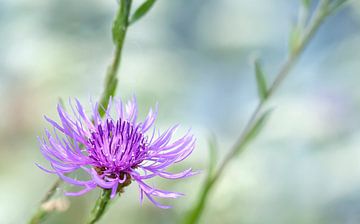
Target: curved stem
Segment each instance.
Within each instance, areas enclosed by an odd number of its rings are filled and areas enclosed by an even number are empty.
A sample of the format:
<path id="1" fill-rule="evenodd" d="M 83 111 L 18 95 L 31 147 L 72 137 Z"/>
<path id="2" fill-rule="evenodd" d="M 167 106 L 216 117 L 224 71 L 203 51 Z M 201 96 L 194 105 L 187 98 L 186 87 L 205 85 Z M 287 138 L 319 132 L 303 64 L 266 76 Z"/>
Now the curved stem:
<path id="1" fill-rule="evenodd" d="M 254 110 L 239 137 L 228 154 L 227 154 L 214 175 L 210 176 L 210 178 L 206 180 L 204 187 L 198 202 L 186 218 L 184 223 L 193 224 L 198 222 L 205 207 L 208 196 L 216 183 L 223 174 L 225 169 L 236 156 L 240 152 L 245 149 L 246 140 L 255 127 L 256 121 L 265 105 L 283 82 L 300 57 L 306 47 L 327 16 L 334 12 L 335 8 L 329 8 L 328 0 L 324 0 L 320 2 L 308 27 L 305 31 L 297 48 L 293 50 L 279 71 L 269 88 L 265 99 L 260 101 Z"/>

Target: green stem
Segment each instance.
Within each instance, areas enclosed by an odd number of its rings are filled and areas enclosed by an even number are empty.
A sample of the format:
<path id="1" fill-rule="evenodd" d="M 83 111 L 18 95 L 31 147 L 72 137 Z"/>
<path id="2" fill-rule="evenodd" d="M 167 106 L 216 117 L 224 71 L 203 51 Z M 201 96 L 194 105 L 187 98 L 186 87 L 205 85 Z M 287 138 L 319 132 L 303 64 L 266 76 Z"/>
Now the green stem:
<path id="1" fill-rule="evenodd" d="M 107 189 L 103 189 L 100 195 L 95 204 L 95 205 L 90 214 L 90 216 L 87 222 L 87 224 L 93 224 L 97 222 L 102 216 L 104 213 L 106 209 L 109 204 L 110 200 L 111 190 Z"/>
<path id="2" fill-rule="evenodd" d="M 125 38 L 129 24 L 129 15 L 130 13 L 132 0 L 120 0 L 120 4 L 113 26 L 113 40 L 116 46 L 113 62 L 109 67 L 105 79 L 105 83 L 104 90 L 101 96 L 100 101 L 99 113 L 102 117 L 105 113 L 105 109 L 109 103 L 110 97 L 114 96 L 116 89 L 118 81 L 117 75 L 121 60 L 121 56 Z"/>
<path id="3" fill-rule="evenodd" d="M 183 223 L 186 224 L 198 223 L 199 220 L 204 210 L 207 200 L 209 192 L 210 191 L 212 187 L 214 182 L 212 179 L 208 178 L 205 182 L 199 198 L 197 202 L 193 208 L 192 207 L 191 212 L 186 215 L 184 220 Z"/>
<path id="4" fill-rule="evenodd" d="M 278 73 L 275 77 L 275 79 L 268 89 L 267 97 L 259 102 L 252 114 L 240 136 L 216 171 L 204 184 L 203 190 L 197 203 L 195 206 L 185 218 L 184 223 L 189 224 L 199 223 L 198 222 L 205 207 L 209 194 L 219 179 L 223 174 L 226 168 L 235 157 L 238 154 L 245 149 L 246 143 L 245 145 L 246 140 L 255 127 L 256 121 L 265 105 L 287 76 L 298 60 L 304 50 L 326 17 L 335 11 L 329 9 L 327 0 L 320 1 L 320 3 L 307 29 L 304 33 L 300 43 L 296 49 L 290 54 Z"/>
<path id="5" fill-rule="evenodd" d="M 48 212 L 47 212 L 41 208 L 38 209 L 38 210 L 33 216 L 29 222 L 29 224 L 38 224 L 42 222 L 46 217 L 48 214 Z"/>
<path id="6" fill-rule="evenodd" d="M 116 46 L 113 62 L 109 67 L 106 75 L 105 80 L 104 90 L 101 96 L 100 101 L 99 112 L 101 117 L 103 117 L 105 113 L 105 109 L 108 105 L 110 97 L 114 96 L 116 89 L 118 80 L 116 76 L 119 68 L 121 59 L 121 55 L 126 34 L 129 23 L 129 15 L 130 13 L 132 0 L 120 0 L 119 9 L 115 18 L 113 26 L 113 39 Z M 49 213 L 41 208 L 40 206 L 29 222 L 31 224 L 39 224 L 43 220 L 44 220 Z M 57 188 L 63 181 L 59 178 L 52 186 L 41 201 L 42 204 L 48 201 L 52 198 L 55 193 Z"/>
<path id="7" fill-rule="evenodd" d="M 99 113 L 102 118 L 105 114 L 106 109 L 109 103 L 110 97 L 114 96 L 118 82 L 117 75 L 121 60 L 121 56 L 125 38 L 129 24 L 129 18 L 131 7 L 132 0 L 120 0 L 120 5 L 113 26 L 113 40 L 116 46 L 113 62 L 110 66 L 106 75 L 105 82 L 105 86 L 100 100 Z M 102 216 L 104 214 L 105 210 L 109 203 L 110 199 L 111 190 L 103 189 L 103 190 L 94 207 L 91 212 L 90 217 L 87 223 L 90 224 L 96 223 Z"/>
<path id="8" fill-rule="evenodd" d="M 54 183 L 49 190 L 45 195 L 43 199 L 41 201 L 42 204 L 50 200 L 52 196 L 56 193 L 56 189 L 59 187 L 62 182 L 62 181 L 59 177 Z"/>

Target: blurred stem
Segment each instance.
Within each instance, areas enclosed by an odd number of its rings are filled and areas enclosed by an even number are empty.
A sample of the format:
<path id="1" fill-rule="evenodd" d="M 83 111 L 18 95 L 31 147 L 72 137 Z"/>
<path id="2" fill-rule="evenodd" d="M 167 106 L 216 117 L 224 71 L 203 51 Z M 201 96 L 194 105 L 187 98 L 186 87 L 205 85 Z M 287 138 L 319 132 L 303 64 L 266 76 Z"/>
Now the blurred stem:
<path id="1" fill-rule="evenodd" d="M 102 216 L 104 213 L 106 209 L 109 204 L 110 200 L 111 190 L 107 189 L 103 189 L 100 195 L 95 204 L 95 205 L 90 214 L 90 216 L 87 222 L 87 224 L 93 224 L 97 222 Z"/>
<path id="2" fill-rule="evenodd" d="M 51 197 L 55 194 L 57 189 L 60 185 L 62 182 L 63 181 L 59 178 L 58 178 L 51 187 L 45 195 L 41 201 L 41 205 L 42 204 L 46 202 L 51 199 Z"/>
<path id="3" fill-rule="evenodd" d="M 49 213 L 44 210 L 40 208 L 35 214 L 29 222 L 29 224 L 38 224 L 42 222 L 46 217 L 48 214 Z"/>
<path id="4" fill-rule="evenodd" d="M 215 173 L 206 180 L 198 202 L 185 219 L 185 224 L 193 224 L 198 222 L 206 204 L 206 202 L 211 191 L 219 179 L 223 174 L 225 169 L 236 156 L 238 154 L 245 149 L 248 137 L 255 127 L 256 120 L 260 115 L 265 105 L 282 83 L 296 63 L 304 50 L 327 16 L 333 13 L 338 6 L 334 7 L 330 7 L 328 0 L 322 0 L 315 11 L 309 24 L 302 35 L 300 43 L 288 56 L 285 62 L 281 67 L 273 82 L 270 86 L 267 93 L 267 97 L 259 102 L 238 139 L 224 159 Z M 345 2 L 341 0 L 341 4 Z"/>

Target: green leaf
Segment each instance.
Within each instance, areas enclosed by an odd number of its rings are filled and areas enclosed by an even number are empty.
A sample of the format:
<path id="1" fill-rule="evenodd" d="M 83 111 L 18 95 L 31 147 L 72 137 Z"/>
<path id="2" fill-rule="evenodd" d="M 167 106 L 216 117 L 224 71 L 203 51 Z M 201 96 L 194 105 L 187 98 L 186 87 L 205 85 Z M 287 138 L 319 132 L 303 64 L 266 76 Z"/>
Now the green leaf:
<path id="1" fill-rule="evenodd" d="M 248 143 L 256 137 L 260 132 L 264 126 L 268 118 L 272 111 L 271 109 L 266 111 L 255 121 L 255 122 L 253 126 L 251 128 L 247 133 L 245 137 L 244 138 L 242 146 Z"/>
<path id="2" fill-rule="evenodd" d="M 237 146 L 235 155 L 236 154 L 239 154 L 245 147 L 248 143 L 252 141 L 260 132 L 264 126 L 267 120 L 267 119 L 272 111 L 273 110 L 268 110 L 262 114 L 255 122 L 245 134 L 240 144 Z"/>
<path id="3" fill-rule="evenodd" d="M 290 32 L 289 43 L 289 50 L 291 54 L 293 54 L 297 51 L 298 51 L 300 45 L 302 41 L 301 34 L 301 30 L 298 25 L 297 27 L 296 25 L 294 26 L 293 26 Z"/>
<path id="4" fill-rule="evenodd" d="M 131 17 L 129 21 L 129 24 L 132 24 L 139 20 L 142 17 L 149 11 L 156 1 L 157 0 L 146 0 L 143 4 L 138 7 L 138 8 Z"/>
<path id="5" fill-rule="evenodd" d="M 259 97 L 261 101 L 265 100 L 267 97 L 267 86 L 266 81 L 261 64 L 260 64 L 259 60 L 255 60 L 255 71 L 257 84 L 258 92 Z"/>
<path id="6" fill-rule="evenodd" d="M 313 0 L 302 0 L 302 3 L 305 8 L 308 9 L 310 8 L 312 1 Z"/>

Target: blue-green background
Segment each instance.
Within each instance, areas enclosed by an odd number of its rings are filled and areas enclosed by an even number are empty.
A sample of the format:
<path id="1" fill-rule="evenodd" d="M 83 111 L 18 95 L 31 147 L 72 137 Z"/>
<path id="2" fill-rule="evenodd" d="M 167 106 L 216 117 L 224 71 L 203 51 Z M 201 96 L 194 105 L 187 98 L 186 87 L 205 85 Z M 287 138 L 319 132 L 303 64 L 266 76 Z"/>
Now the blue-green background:
<path id="1" fill-rule="evenodd" d="M 159 103 L 158 127 L 162 130 L 176 123 L 182 124 L 179 135 L 191 127 L 197 139 L 197 147 L 191 157 L 176 169 L 191 167 L 203 173 L 185 180 L 167 181 L 157 179 L 152 182 L 160 188 L 183 192 L 187 195 L 181 199 L 162 201 L 175 208 L 161 211 L 146 200 L 143 206 L 139 205 L 137 186 L 133 184 L 113 204 L 100 223 L 177 223 L 196 200 L 205 175 L 208 158 L 207 137 L 213 132 L 218 136 L 220 160 L 225 155 L 241 131 L 257 101 L 252 61 L 257 56 L 261 56 L 268 79 L 272 80 L 285 58 L 290 29 L 297 16 L 298 0 L 158 0 L 150 14 L 129 29 L 123 54 L 117 96 L 126 99 L 135 94 L 139 102 L 142 118 L 152 104 Z M 353 224 L 360 223 L 360 35 L 360 3 L 353 0 L 336 15 L 329 18 L 309 46 L 296 67 L 270 103 L 274 111 L 261 135 L 227 169 L 210 198 L 201 223 L 283 224 Z M 90 98 L 97 99 L 102 91 L 104 75 L 113 53 L 110 29 L 117 4 L 115 0 L 0 0 L 0 223 L 9 224 L 25 223 L 34 211 L 40 199 L 56 178 L 39 170 L 34 163 L 48 165 L 39 152 L 36 138 L 48 125 L 43 118 L 44 114 L 56 119 L 56 105 L 60 96 L 66 101 L 75 96 L 86 106 Z M 67 212 L 52 215 L 46 223 L 83 223 L 99 192 L 95 191 L 82 197 L 70 198 L 71 206 Z M 68 185 L 63 185 L 56 194 L 59 198 L 65 190 L 72 190 Z M 139 5 L 142 1 L 134 0 L 134 5 Z"/>

